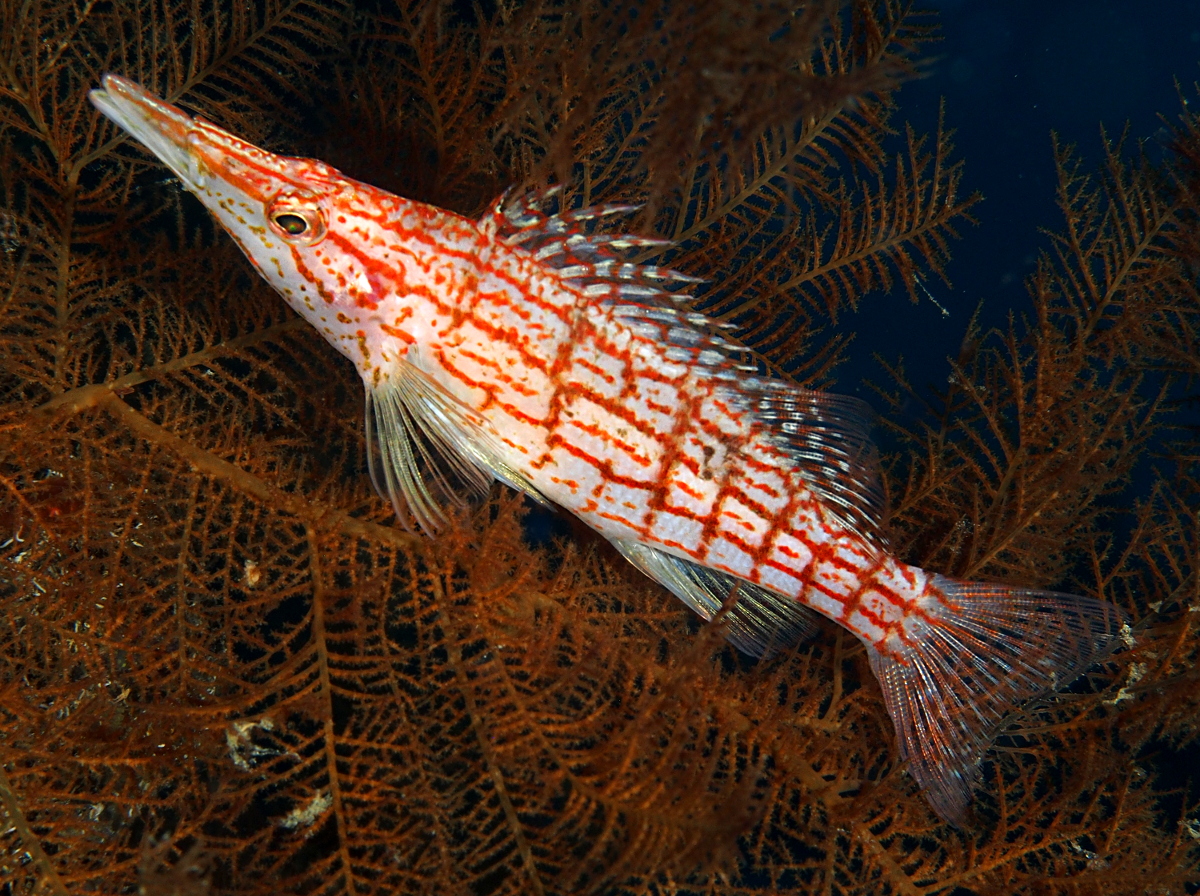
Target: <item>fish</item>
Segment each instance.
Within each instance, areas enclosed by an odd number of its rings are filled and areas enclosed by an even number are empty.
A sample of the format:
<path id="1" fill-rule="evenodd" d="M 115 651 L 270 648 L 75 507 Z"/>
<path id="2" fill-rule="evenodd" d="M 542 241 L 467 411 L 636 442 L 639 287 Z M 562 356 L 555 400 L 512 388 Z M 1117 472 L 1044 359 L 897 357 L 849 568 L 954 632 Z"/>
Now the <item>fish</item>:
<path id="1" fill-rule="evenodd" d="M 369 476 L 400 518 L 433 535 L 449 523 L 451 509 L 498 481 L 577 516 L 634 565 L 708 620 L 718 619 L 729 642 L 748 655 L 766 658 L 816 633 L 820 616 L 845 628 L 863 644 L 895 731 L 898 754 L 938 817 L 964 827 L 983 756 L 1014 711 L 1065 686 L 1130 636 L 1126 614 L 1099 598 L 962 580 L 904 563 L 887 547 L 884 492 L 868 406 L 857 398 L 812 390 L 760 375 L 739 363 L 739 348 L 725 329 L 689 308 L 686 290 L 696 277 L 636 260 L 671 243 L 616 231 L 605 223 L 636 208 L 622 203 L 573 209 L 551 190 L 505 193 L 478 220 L 395 195 L 348 177 L 321 161 L 273 154 L 159 98 L 129 79 L 110 73 L 89 96 L 95 107 L 157 157 L 198 198 L 282 298 L 354 364 L 364 383 Z"/>

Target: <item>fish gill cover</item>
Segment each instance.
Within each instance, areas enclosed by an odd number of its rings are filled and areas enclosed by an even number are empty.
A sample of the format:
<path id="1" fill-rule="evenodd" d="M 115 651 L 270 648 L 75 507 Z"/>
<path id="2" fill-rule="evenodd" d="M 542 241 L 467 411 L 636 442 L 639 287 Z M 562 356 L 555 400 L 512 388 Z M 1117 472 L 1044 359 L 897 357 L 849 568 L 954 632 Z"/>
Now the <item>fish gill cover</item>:
<path id="1" fill-rule="evenodd" d="M 1030 282 L 1030 306 L 996 331 L 967 324 L 940 394 L 912 388 L 895 362 L 875 401 L 885 433 L 890 543 L 902 559 L 954 576 L 1085 592 L 1118 604 L 1136 620 L 1131 645 L 1066 693 L 1016 716 L 986 764 L 971 826 L 958 832 L 939 822 L 897 760 L 889 723 L 860 646 L 835 627 L 765 663 L 740 662 L 724 644 L 721 617 L 698 630 L 687 611 L 586 532 L 534 549 L 522 537 L 523 504 L 501 489 L 434 541 L 400 531 L 368 483 L 356 374 L 275 296 L 158 166 L 94 113 L 85 95 L 114 70 L 274 151 L 311 155 L 400 194 L 475 215 L 509 184 L 567 183 L 564 203 L 643 202 L 635 229 L 676 241 L 665 263 L 707 279 L 696 309 L 734 325 L 751 364 L 805 386 L 833 385 L 852 315 L 897 284 L 915 294 L 942 275 L 953 237 L 977 212 L 945 133 L 913 134 L 897 119 L 893 93 L 931 51 L 932 21 L 900 3 L 780 5 L 436 4 L 78 2 L 0 2 L 0 486 L 0 883 L 12 892 L 612 894 L 1196 892 L 1200 884 L 1200 804 L 1186 784 L 1163 776 L 1155 756 L 1195 744 L 1199 711 L 1196 438 L 1176 425 L 1197 377 L 1200 121 L 1184 108 L 1168 156 L 1153 166 L 1120 144 L 1105 145 L 1098 172 L 1059 151 L 1061 224 Z M 1125 488 L 1139 464 L 1154 469 L 1144 494 Z"/>

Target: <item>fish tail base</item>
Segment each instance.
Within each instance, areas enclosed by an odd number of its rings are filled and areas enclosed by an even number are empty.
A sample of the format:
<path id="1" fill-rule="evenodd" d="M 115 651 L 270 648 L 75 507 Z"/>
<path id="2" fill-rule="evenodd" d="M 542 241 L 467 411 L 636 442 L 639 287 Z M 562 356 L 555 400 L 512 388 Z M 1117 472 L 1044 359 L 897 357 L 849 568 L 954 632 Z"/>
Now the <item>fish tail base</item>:
<path id="1" fill-rule="evenodd" d="M 869 648 L 870 659 L 896 730 L 899 752 L 936 813 L 954 826 L 963 826 L 971 793 L 978 780 L 980 759 L 1008 714 L 1022 704 L 1066 686 L 1093 663 L 1104 658 L 1128 629 L 1126 615 L 1113 605 L 1094 598 L 998 585 L 959 581 L 933 573 L 926 592 L 937 591 L 937 600 L 920 601 L 927 623 L 898 650 Z"/>

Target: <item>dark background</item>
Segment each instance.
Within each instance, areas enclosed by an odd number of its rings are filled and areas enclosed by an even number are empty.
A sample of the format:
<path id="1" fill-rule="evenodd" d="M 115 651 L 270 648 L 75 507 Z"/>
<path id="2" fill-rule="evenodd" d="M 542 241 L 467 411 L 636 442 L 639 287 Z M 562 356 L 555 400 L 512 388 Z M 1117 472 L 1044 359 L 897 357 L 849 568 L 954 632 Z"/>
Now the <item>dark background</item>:
<path id="1" fill-rule="evenodd" d="M 1163 158 L 1169 126 L 1179 119 L 1181 95 L 1194 106 L 1200 102 L 1200 1 L 1184 0 L 929 0 L 943 38 L 926 53 L 934 57 L 925 77 L 902 86 L 898 122 L 908 119 L 919 132 L 935 132 L 940 98 L 945 98 L 947 127 L 955 129 L 956 157 L 966 161 L 963 196 L 979 190 L 985 198 L 973 211 L 980 225 L 963 227 L 948 270 L 952 288 L 935 279 L 925 284 L 951 315 L 946 318 L 928 298 L 913 306 L 902 287 L 891 295 L 866 297 L 857 315 L 841 319 L 846 329 L 859 333 L 850 350 L 850 362 L 836 371 L 838 390 L 873 398 L 863 379 L 886 385 L 886 375 L 872 357 L 874 352 L 891 361 L 902 355 L 914 386 L 944 384 L 950 369 L 945 359 L 956 354 L 972 312 L 982 299 L 984 324 L 1002 327 L 1010 310 L 1023 314 L 1031 308 L 1025 287 L 1039 250 L 1050 246 L 1040 228 L 1059 230 L 1063 221 L 1055 205 L 1056 173 L 1050 132 L 1079 149 L 1088 171 L 1097 171 L 1102 160 L 1102 124 L 1110 139 L 1117 139 L 1129 123 L 1128 150 L 1135 151 L 1140 143 L 1152 159 Z"/>
<path id="2" fill-rule="evenodd" d="M 1170 133 L 1187 101 L 1194 111 L 1200 102 L 1200 0 L 930 0 L 943 38 L 927 54 L 934 57 L 924 76 L 901 87 L 897 122 L 908 120 L 921 133 L 936 131 L 939 102 L 945 99 L 947 127 L 954 129 L 955 157 L 965 160 L 963 197 L 979 190 L 985 199 L 972 210 L 979 226 L 962 228 L 947 271 L 953 286 L 934 280 L 925 284 L 950 314 L 948 318 L 924 296 L 915 306 L 902 286 L 889 295 L 866 296 L 857 313 L 839 319 L 845 330 L 856 332 L 847 363 L 835 371 L 837 391 L 855 392 L 883 411 L 882 404 L 865 379 L 887 388 L 892 383 L 873 355 L 893 363 L 902 357 L 912 385 L 926 392 L 944 385 L 972 313 L 981 301 L 984 327 L 1004 327 L 1010 313 L 1027 314 L 1033 309 L 1024 282 L 1033 273 L 1038 252 L 1051 246 L 1043 229 L 1061 232 L 1063 220 L 1056 204 L 1057 177 L 1051 134 L 1076 148 L 1087 174 L 1101 171 L 1104 135 L 1115 142 L 1124 132 L 1127 159 L 1142 151 L 1153 162 L 1167 158 Z M 1163 751 L 1154 758 L 1160 786 L 1184 786 L 1200 761 L 1200 743 L 1182 752 Z M 1148 493 L 1154 478 L 1153 459 L 1141 463 L 1124 494 L 1110 501 L 1129 507 Z M 1181 423 L 1200 427 L 1200 403 L 1193 398 L 1182 407 Z M 1195 382 L 1176 391 L 1176 399 L 1198 393 Z M 1118 515 L 1112 522 L 1118 532 L 1128 529 L 1128 519 Z M 878 425 L 874 431 L 886 451 L 889 437 Z"/>

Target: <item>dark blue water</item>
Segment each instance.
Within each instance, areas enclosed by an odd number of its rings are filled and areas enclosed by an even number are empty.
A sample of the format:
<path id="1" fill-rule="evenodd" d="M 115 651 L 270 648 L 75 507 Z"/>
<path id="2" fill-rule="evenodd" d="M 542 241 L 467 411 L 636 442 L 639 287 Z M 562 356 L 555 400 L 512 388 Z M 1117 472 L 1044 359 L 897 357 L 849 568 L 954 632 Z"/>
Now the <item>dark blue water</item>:
<path id="1" fill-rule="evenodd" d="M 1051 245 L 1040 229 L 1061 230 L 1063 221 L 1055 202 L 1057 179 L 1050 133 L 1055 131 L 1061 144 L 1074 144 L 1088 171 L 1097 172 L 1103 161 L 1102 126 L 1110 141 L 1126 136 L 1127 157 L 1142 151 L 1153 161 L 1165 161 L 1170 126 L 1178 121 L 1184 98 L 1195 110 L 1200 102 L 1200 2 L 1179 0 L 989 0 L 935 0 L 944 37 L 927 78 L 907 84 L 900 91 L 901 116 L 923 132 L 936 129 L 939 100 L 945 97 L 947 125 L 956 129 L 957 156 L 965 160 L 964 194 L 980 190 L 986 199 L 973 210 L 980 225 L 963 229 L 948 270 L 953 286 L 927 284 L 951 314 L 947 318 L 928 300 L 913 306 L 902 289 L 892 295 L 868 297 L 857 316 L 843 317 L 845 326 L 858 331 L 849 363 L 838 371 L 838 389 L 873 397 L 861 385 L 863 378 L 887 382 L 872 353 L 894 362 L 901 354 L 914 386 L 942 386 L 971 314 L 982 299 L 984 326 L 1004 326 L 1010 311 L 1020 315 L 1032 309 L 1024 281 L 1033 273 L 1037 253 Z M 1162 750 L 1154 763 L 1161 787 L 1182 786 L 1200 762 L 1200 744 L 1178 753 L 1156 742 L 1148 750 Z M 1124 498 L 1126 508 L 1148 492 L 1157 474 L 1149 460 L 1137 469 Z M 1129 530 L 1128 516 L 1114 513 L 1110 523 L 1119 536 Z M 1200 424 L 1194 404 L 1179 414 L 1181 423 Z M 1195 384 L 1176 393 L 1198 391 Z"/>
<path id="2" fill-rule="evenodd" d="M 928 300 L 913 306 L 902 289 L 894 295 L 868 297 L 857 317 L 845 317 L 845 325 L 860 333 L 851 350 L 851 363 L 838 371 L 838 389 L 854 392 L 864 375 L 879 380 L 883 374 L 871 358 L 876 351 L 892 360 L 901 352 L 915 384 L 946 382 L 946 355 L 955 355 L 970 315 L 982 299 L 986 324 L 1002 326 L 1010 310 L 1021 313 L 1031 308 L 1024 283 L 1033 270 L 1038 251 L 1050 245 L 1040 228 L 1060 229 L 1062 221 L 1055 204 L 1056 173 L 1050 132 L 1076 147 L 1094 171 L 1102 160 L 1102 125 L 1113 140 L 1129 125 L 1130 148 L 1143 141 L 1150 157 L 1162 156 L 1167 123 L 1178 120 L 1181 95 L 1200 103 L 1194 83 L 1200 78 L 1200 5 L 1194 0 L 933 0 L 944 39 L 926 54 L 937 56 L 925 78 L 906 84 L 899 93 L 900 120 L 910 120 L 920 133 L 936 130 L 939 101 L 945 98 L 947 125 L 956 130 L 957 157 L 965 159 L 964 195 L 979 190 L 986 199 L 974 209 L 979 226 L 964 228 L 948 269 L 952 289 L 935 280 L 927 285 L 951 315 L 947 318 Z M 911 336 L 897 346 L 897 333 Z"/>

